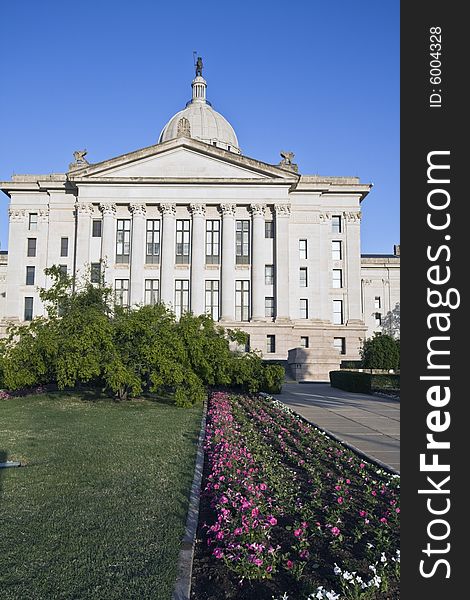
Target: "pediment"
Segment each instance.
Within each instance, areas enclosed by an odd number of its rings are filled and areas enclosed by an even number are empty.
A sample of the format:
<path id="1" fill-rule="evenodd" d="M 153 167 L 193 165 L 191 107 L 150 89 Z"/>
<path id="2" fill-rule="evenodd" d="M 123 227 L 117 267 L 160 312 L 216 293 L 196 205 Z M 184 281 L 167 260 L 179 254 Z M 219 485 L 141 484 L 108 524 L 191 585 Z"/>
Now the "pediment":
<path id="1" fill-rule="evenodd" d="M 94 180 L 103 179 L 145 179 L 230 179 L 246 179 L 253 180 L 280 179 L 292 179 L 292 174 L 282 170 L 277 167 L 223 150 L 195 140 L 173 140 L 169 142 L 149 147 L 129 154 L 75 170 L 69 171 L 69 179 L 73 180 L 77 178 Z"/>

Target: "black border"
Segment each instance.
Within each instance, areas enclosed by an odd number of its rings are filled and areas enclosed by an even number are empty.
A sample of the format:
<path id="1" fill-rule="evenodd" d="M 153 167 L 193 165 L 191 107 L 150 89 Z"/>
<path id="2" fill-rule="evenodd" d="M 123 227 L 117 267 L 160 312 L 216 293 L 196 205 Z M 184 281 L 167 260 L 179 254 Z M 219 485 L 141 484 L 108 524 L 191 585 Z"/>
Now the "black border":
<path id="1" fill-rule="evenodd" d="M 464 288 L 470 254 L 467 243 L 470 238 L 470 231 L 466 226 L 469 213 L 463 184 L 466 173 L 465 129 L 470 130 L 464 104 L 470 69 L 465 65 L 470 53 L 467 47 L 468 29 L 459 3 L 430 1 L 423 3 L 401 2 L 401 323 L 402 362 L 401 366 L 402 542 L 401 565 L 401 599 L 465 598 L 470 594 L 465 576 L 470 567 L 466 567 L 466 539 L 469 528 L 466 515 L 468 493 L 464 489 L 467 477 L 467 440 L 470 436 L 465 409 L 469 401 L 469 391 L 464 386 L 469 362 L 466 356 L 470 331 L 465 315 L 466 298 Z M 427 512 L 425 495 L 418 494 L 418 489 L 427 488 L 426 476 L 433 474 L 419 472 L 419 456 L 426 450 L 426 417 L 431 409 L 425 397 L 430 382 L 420 381 L 420 376 L 427 374 L 427 341 L 432 333 L 425 322 L 431 310 L 427 302 L 427 270 L 431 264 L 426 255 L 428 244 L 435 248 L 444 243 L 444 234 L 449 234 L 450 261 L 438 260 L 443 267 L 450 266 L 452 275 L 448 287 L 458 288 L 461 295 L 461 307 L 449 311 L 452 324 L 449 332 L 451 353 L 441 363 L 450 362 L 450 378 L 451 400 L 446 408 L 451 414 L 451 427 L 439 438 L 450 440 L 450 450 L 440 451 L 440 462 L 450 461 L 450 492 L 451 508 L 445 516 L 451 527 L 449 538 L 441 542 L 431 542 L 437 549 L 450 542 L 450 552 L 428 558 L 422 551 L 428 542 L 427 525 L 434 517 Z M 450 213 L 451 225 L 446 232 L 432 231 L 426 224 L 428 210 L 427 154 L 437 150 L 450 150 L 450 184 L 444 186 L 451 195 Z M 430 83 L 430 27 L 440 27 L 442 31 L 442 82 L 438 87 Z M 426 569 L 440 558 L 449 560 L 451 577 L 446 579 L 447 567 L 440 565 L 432 577 L 424 578 L 419 571 L 420 560 L 426 559 Z M 441 108 L 430 107 L 429 98 L 432 88 L 442 89 L 442 104 Z M 445 474 L 437 473 L 434 478 L 441 481 Z"/>

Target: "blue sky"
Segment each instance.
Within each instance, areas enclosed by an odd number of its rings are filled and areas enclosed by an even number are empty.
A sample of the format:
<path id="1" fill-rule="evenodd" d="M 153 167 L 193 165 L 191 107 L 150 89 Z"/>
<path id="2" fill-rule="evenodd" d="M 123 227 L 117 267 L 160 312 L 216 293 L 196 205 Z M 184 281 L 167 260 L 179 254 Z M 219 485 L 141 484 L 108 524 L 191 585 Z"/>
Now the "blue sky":
<path id="1" fill-rule="evenodd" d="M 155 0 L 79 0 L 19 0 L 1 3 L 0 61 L 3 84 L 0 99 L 0 180 L 10 180 L 12 173 L 37 173 L 66 172 L 75 149 L 87 148 L 89 162 L 97 162 L 156 143 L 163 125 L 190 99 L 194 49 L 204 60 L 208 99 L 234 126 L 243 154 L 270 163 L 278 163 L 280 150 L 293 150 L 301 173 L 308 174 L 360 176 L 361 181 L 374 184 L 373 190 L 363 203 L 362 252 L 390 253 L 399 237 L 399 0 L 380 2 L 369 0 L 327 0 L 232 2 L 199 0 L 168 3 Z M 8 198 L 0 192 L 0 249 L 7 249 Z"/>

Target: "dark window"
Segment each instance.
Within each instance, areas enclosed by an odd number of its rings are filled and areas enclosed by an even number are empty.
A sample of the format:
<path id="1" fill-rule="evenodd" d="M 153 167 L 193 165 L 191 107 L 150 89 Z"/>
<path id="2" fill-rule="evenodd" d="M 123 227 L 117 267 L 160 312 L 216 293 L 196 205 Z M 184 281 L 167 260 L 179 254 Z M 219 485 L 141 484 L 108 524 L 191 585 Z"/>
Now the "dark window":
<path id="1" fill-rule="evenodd" d="M 67 275 L 67 265 L 62 264 L 60 265 L 59 266 L 60 274 L 63 275 Z"/>
<path id="2" fill-rule="evenodd" d="M 300 299 L 300 318 L 304 319 L 308 319 L 308 299 Z"/>
<path id="3" fill-rule="evenodd" d="M 130 251 L 130 219 L 118 219 L 117 222 L 116 250 L 116 263 L 129 263 Z"/>
<path id="4" fill-rule="evenodd" d="M 300 270 L 299 274 L 300 276 L 300 282 L 299 280 L 300 287 L 306 287 L 308 286 L 307 269 L 308 268 L 301 267 Z"/>
<path id="5" fill-rule="evenodd" d="M 332 232 L 335 233 L 341 233 L 342 229 L 341 216 L 332 216 Z"/>
<path id="6" fill-rule="evenodd" d="M 274 221 L 265 221 L 265 238 L 274 238 Z"/>
<path id="7" fill-rule="evenodd" d="M 267 335 L 266 338 L 266 347 L 267 353 L 275 353 L 276 351 L 275 335 Z"/>
<path id="8" fill-rule="evenodd" d="M 180 318 L 183 313 L 189 311 L 189 280 L 175 280 L 175 314 L 177 318 Z"/>
<path id="9" fill-rule="evenodd" d="M 299 258 L 303 260 L 308 258 L 307 257 L 307 240 L 305 239 L 300 239 L 299 242 Z"/>
<path id="10" fill-rule="evenodd" d="M 102 220 L 100 219 L 94 219 L 92 222 L 92 237 L 101 237 L 102 235 Z"/>
<path id="11" fill-rule="evenodd" d="M 308 348 L 309 346 L 309 337 L 307 336 L 301 336 L 300 341 L 300 346 L 303 348 Z"/>
<path id="12" fill-rule="evenodd" d="M 274 278 L 275 276 L 274 265 L 265 265 L 265 285 L 274 285 Z"/>
<path id="13" fill-rule="evenodd" d="M 176 264 L 189 264 L 190 260 L 190 220 L 176 220 Z"/>
<path id="14" fill-rule="evenodd" d="M 35 257 L 36 255 L 36 249 L 37 239 L 35 238 L 28 238 L 27 247 L 27 256 L 30 257 Z"/>
<path id="15" fill-rule="evenodd" d="M 340 269 L 333 269 L 332 274 L 333 275 L 332 280 L 332 287 L 335 288 L 341 288 L 343 287 L 342 280 L 342 270 Z"/>
<path id="16" fill-rule="evenodd" d="M 68 255 L 68 241 L 69 243 L 68 237 L 62 237 L 61 240 L 61 245 L 60 256 L 63 257 L 67 257 Z"/>
<path id="17" fill-rule="evenodd" d="M 236 220 L 236 264 L 250 264 L 250 220 Z"/>
<path id="18" fill-rule="evenodd" d="M 249 319 L 250 307 L 249 303 L 250 295 L 250 282 L 247 280 L 236 280 L 236 291 L 235 296 L 236 300 L 235 305 L 235 319 L 238 321 L 248 321 Z"/>
<path id="19" fill-rule="evenodd" d="M 26 269 L 26 285 L 34 285 L 35 281 L 35 267 L 33 266 L 27 266 Z"/>
<path id="20" fill-rule="evenodd" d="M 145 282 L 145 305 L 156 305 L 159 301 L 159 279 L 146 279 Z"/>
<path id="21" fill-rule="evenodd" d="M 335 337 L 334 340 L 334 346 L 340 354 L 346 354 L 346 341 L 344 337 Z"/>
<path id="22" fill-rule="evenodd" d="M 115 279 L 115 304 L 124 307 L 129 307 L 129 279 Z"/>
<path id="23" fill-rule="evenodd" d="M 333 323 L 336 324 L 343 324 L 344 320 L 343 309 L 343 301 L 341 300 L 333 300 Z"/>
<path id="24" fill-rule="evenodd" d="M 268 317 L 274 317 L 275 315 L 275 306 L 274 297 L 265 297 L 265 316 Z"/>
<path id="25" fill-rule="evenodd" d="M 211 315 L 214 321 L 218 321 L 219 317 L 219 280 L 206 280 L 205 285 L 205 312 L 210 315 Z"/>
<path id="26" fill-rule="evenodd" d="M 335 260 L 342 260 L 342 246 L 341 241 L 332 241 L 332 259 Z"/>
<path id="27" fill-rule="evenodd" d="M 38 219 L 38 214 L 36 213 L 29 213 L 29 222 L 28 226 L 29 230 L 35 230 L 37 229 Z"/>
<path id="28" fill-rule="evenodd" d="M 27 321 L 31 321 L 33 317 L 33 298 L 31 297 L 25 297 L 24 302 L 24 320 Z"/>
<path id="29" fill-rule="evenodd" d="M 90 278 L 91 283 L 100 283 L 101 281 L 101 263 L 99 262 L 97 263 L 91 263 L 91 267 Z"/>
<path id="30" fill-rule="evenodd" d="M 147 220 L 146 241 L 146 263 L 150 264 L 159 263 L 160 259 L 160 220 Z"/>
<path id="31" fill-rule="evenodd" d="M 219 264 L 220 256 L 220 220 L 206 220 L 206 264 Z"/>

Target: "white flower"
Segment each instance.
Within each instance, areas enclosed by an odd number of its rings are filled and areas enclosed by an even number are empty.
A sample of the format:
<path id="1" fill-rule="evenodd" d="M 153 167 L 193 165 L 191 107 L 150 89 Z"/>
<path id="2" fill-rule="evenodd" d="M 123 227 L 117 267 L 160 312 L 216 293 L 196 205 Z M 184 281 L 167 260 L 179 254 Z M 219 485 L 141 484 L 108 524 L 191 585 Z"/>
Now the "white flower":
<path id="1" fill-rule="evenodd" d="M 334 563 L 335 565 L 334 570 L 334 574 L 337 575 L 341 574 L 342 572 L 340 567 L 335 563 Z"/>
<path id="2" fill-rule="evenodd" d="M 347 571 L 344 571 L 342 575 L 345 580 L 348 581 L 352 580 L 353 579 L 353 575 Z"/>
<path id="3" fill-rule="evenodd" d="M 387 560 L 384 552 L 382 552 L 381 555 L 380 561 L 383 563 L 387 563 Z"/>

